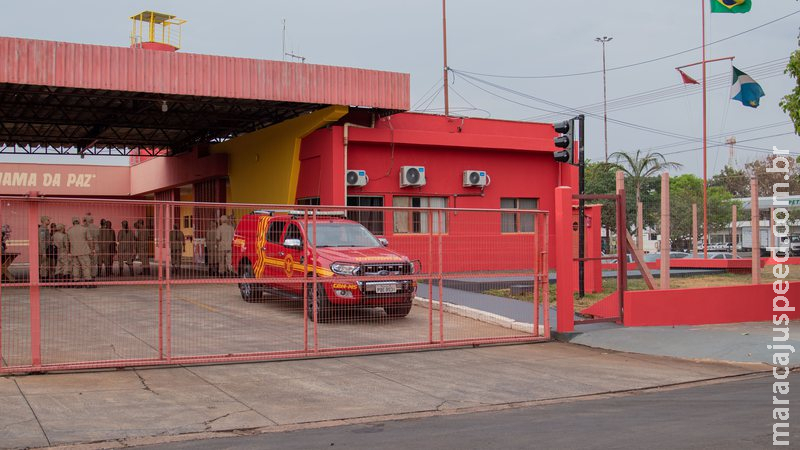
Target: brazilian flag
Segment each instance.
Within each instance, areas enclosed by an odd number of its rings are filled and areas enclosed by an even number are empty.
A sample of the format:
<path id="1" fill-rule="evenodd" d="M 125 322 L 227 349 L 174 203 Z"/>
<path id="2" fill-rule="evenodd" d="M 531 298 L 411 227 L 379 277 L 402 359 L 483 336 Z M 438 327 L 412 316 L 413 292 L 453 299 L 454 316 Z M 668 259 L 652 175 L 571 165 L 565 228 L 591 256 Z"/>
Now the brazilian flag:
<path id="1" fill-rule="evenodd" d="M 750 11 L 752 4 L 751 0 L 711 0 L 711 13 L 746 13 Z"/>

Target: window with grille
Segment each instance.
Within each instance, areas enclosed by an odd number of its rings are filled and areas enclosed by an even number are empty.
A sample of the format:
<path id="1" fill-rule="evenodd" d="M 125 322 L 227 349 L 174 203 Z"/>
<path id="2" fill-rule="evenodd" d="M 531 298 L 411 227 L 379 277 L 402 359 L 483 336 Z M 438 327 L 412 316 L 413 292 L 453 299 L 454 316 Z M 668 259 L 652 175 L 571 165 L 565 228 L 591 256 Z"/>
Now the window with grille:
<path id="1" fill-rule="evenodd" d="M 535 214 L 531 213 L 513 212 L 501 213 L 501 231 L 504 233 L 529 233 L 535 231 Z M 537 209 L 538 205 L 538 199 L 532 198 L 501 198 L 501 209 L 520 210 L 528 210 Z"/>
<path id="2" fill-rule="evenodd" d="M 306 197 L 308 198 L 303 198 L 297 199 L 296 203 L 297 205 L 312 206 L 320 205 L 320 197 Z"/>
<path id="3" fill-rule="evenodd" d="M 348 219 L 359 222 L 363 225 L 372 233 L 376 235 L 384 235 L 384 215 L 383 211 L 353 210 L 348 210 L 347 215 Z M 347 207 L 384 207 L 384 198 L 377 196 L 349 196 L 347 199 Z"/>
<path id="4" fill-rule="evenodd" d="M 442 211 L 432 210 L 410 211 L 394 211 L 394 234 L 401 234 L 411 233 L 424 234 L 431 232 L 434 234 L 442 234 L 447 233 L 447 221 L 446 214 Z M 443 197 L 415 197 L 395 196 L 393 199 L 393 206 L 397 207 L 426 208 L 447 208 L 447 198 Z"/>

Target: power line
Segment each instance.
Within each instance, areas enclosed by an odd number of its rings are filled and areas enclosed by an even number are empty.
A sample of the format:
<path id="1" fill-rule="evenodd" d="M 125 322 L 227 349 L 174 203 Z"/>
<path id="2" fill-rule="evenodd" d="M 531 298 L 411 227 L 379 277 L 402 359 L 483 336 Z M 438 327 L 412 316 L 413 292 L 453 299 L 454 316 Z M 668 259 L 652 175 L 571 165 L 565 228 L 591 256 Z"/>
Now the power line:
<path id="1" fill-rule="evenodd" d="M 700 93 L 700 87 L 688 87 L 682 83 L 641 92 L 609 100 L 608 105 L 609 111 L 618 111 L 661 102 L 682 98 L 687 95 L 695 95 Z M 750 75 L 760 80 L 782 75 L 785 67 L 788 62 L 788 57 L 775 60 L 742 68 Z M 707 83 L 710 91 L 716 91 L 730 86 L 730 74 L 725 73 L 713 76 L 708 78 Z M 603 107 L 603 103 L 594 103 L 588 105 L 580 106 L 580 110 L 591 111 L 599 111 Z M 545 121 L 550 121 L 553 115 L 528 116 L 522 120 Z M 691 92 L 686 93 L 689 88 Z"/>
<path id="2" fill-rule="evenodd" d="M 564 74 L 540 75 L 532 75 L 528 76 L 518 75 L 505 75 L 474 72 L 460 70 L 461 73 L 494 78 L 517 79 L 538 79 L 563 78 L 581 76 L 602 73 L 602 70 L 597 70 Z M 686 50 L 639 62 L 608 68 L 606 72 L 625 69 L 667 59 L 697 50 L 702 48 L 702 46 L 697 46 Z M 775 23 L 800 13 L 800 10 L 794 12 L 741 32 L 726 37 L 706 44 L 706 47 L 732 39 Z"/>
<path id="3" fill-rule="evenodd" d="M 583 114 L 591 117 L 598 118 L 602 117 L 597 114 L 573 108 L 527 94 L 484 80 L 468 75 L 461 73 L 462 76 L 466 82 L 490 95 L 524 107 L 555 114 L 559 114 L 565 111 L 576 114 Z M 662 130 L 616 119 L 609 118 L 610 122 L 626 127 L 661 135 L 680 139 L 690 142 L 701 142 L 700 138 Z M 482 83 L 515 95 L 542 103 L 560 108 L 563 110 L 558 112 L 534 106 L 505 97 L 482 87 L 473 82 L 473 81 Z M 738 148 L 754 150 L 760 152 L 769 152 L 769 150 L 753 147 L 737 145 Z M 712 141 L 713 146 L 726 145 L 724 142 Z M 786 133 L 780 135 L 791 134 L 793 133 Z"/>
<path id="4" fill-rule="evenodd" d="M 444 78 L 440 76 L 438 81 L 434 84 L 422 95 L 420 99 L 415 102 L 411 109 L 411 110 L 415 110 L 417 107 L 422 105 L 426 101 L 427 97 L 435 88 L 440 87 L 441 87 L 441 83 L 443 79 Z"/>

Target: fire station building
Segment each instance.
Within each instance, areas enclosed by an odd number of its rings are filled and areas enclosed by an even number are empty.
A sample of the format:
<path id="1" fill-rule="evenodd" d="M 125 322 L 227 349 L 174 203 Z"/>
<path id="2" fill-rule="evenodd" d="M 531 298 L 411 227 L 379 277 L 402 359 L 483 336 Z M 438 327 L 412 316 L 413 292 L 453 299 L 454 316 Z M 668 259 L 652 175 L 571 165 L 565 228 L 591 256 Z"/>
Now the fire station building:
<path id="1" fill-rule="evenodd" d="M 576 170 L 553 160 L 553 126 L 545 124 L 409 113 L 410 79 L 408 74 L 306 64 L 181 53 L 173 46 L 151 47 L 135 41 L 131 48 L 100 46 L 0 37 L 0 153 L 29 154 L 55 153 L 52 164 L 0 163 L 0 195 L 26 195 L 34 192 L 41 196 L 123 198 L 276 205 L 323 205 L 427 208 L 554 209 L 554 187 L 577 184 Z M 398 241 L 429 232 L 428 223 L 417 214 L 376 212 L 362 213 L 356 218 L 376 234 Z M 518 236 L 534 232 L 533 222 L 511 210 L 490 229 L 512 248 Z M 59 164 L 59 154 L 114 155 L 129 159 L 125 166 Z M 179 211 L 185 235 L 203 238 L 194 209 L 188 206 Z M 118 224 L 126 213 L 117 209 L 92 213 Z M 458 231 L 444 222 L 440 231 L 447 239 L 458 240 Z M 77 212 L 66 211 L 57 221 L 65 222 Z"/>

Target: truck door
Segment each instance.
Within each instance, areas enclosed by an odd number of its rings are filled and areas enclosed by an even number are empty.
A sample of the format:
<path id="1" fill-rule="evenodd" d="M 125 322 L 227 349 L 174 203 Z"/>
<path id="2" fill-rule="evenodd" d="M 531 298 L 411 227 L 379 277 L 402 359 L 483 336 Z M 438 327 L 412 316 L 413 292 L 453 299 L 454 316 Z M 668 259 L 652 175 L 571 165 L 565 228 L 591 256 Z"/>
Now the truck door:
<path id="1" fill-rule="evenodd" d="M 295 239 L 300 241 L 301 245 L 299 248 L 290 248 L 284 247 L 282 251 L 284 262 L 284 275 L 288 278 L 302 278 L 304 274 L 304 254 L 303 249 L 304 241 L 304 237 L 299 226 L 293 222 L 289 222 L 287 226 L 283 239 L 284 243 L 288 239 Z M 302 283 L 287 284 L 287 289 L 302 295 L 303 287 Z"/>
<path id="2" fill-rule="evenodd" d="M 287 222 L 285 218 L 279 217 L 274 217 L 269 220 L 268 225 L 263 237 L 263 244 L 259 243 L 261 245 L 259 257 L 255 267 L 256 271 L 256 277 L 261 278 L 285 278 L 285 274 L 283 270 L 283 257 L 281 254 L 284 248 L 282 244 L 282 236 Z M 263 275 L 258 275 L 260 270 Z"/>

